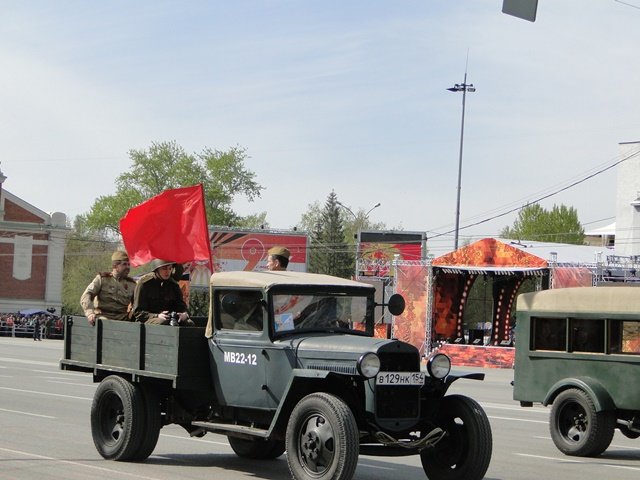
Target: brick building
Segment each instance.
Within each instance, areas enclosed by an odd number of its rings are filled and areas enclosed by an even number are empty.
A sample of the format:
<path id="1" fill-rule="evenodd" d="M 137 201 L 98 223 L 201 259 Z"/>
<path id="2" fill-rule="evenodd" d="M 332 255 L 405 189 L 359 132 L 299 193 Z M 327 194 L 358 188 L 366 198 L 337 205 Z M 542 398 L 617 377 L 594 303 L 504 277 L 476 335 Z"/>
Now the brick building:
<path id="1" fill-rule="evenodd" d="M 66 227 L 66 215 L 59 212 L 48 214 L 7 191 L 3 186 L 7 177 L 0 171 L 0 312 L 15 312 L 25 309 L 42 309 L 55 308 L 55 313 L 59 315 L 62 304 L 62 282 L 64 253 L 67 236 L 71 230 Z"/>

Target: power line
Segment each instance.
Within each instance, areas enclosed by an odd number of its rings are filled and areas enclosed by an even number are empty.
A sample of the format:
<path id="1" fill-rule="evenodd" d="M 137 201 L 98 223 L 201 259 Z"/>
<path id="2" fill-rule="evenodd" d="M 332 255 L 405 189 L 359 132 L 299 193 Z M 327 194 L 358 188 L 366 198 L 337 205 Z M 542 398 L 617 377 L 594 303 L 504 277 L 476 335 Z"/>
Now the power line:
<path id="1" fill-rule="evenodd" d="M 465 229 L 485 223 L 507 215 L 511 213 L 515 212 L 565 191 L 590 179 L 607 171 L 623 162 L 640 154 L 640 151 L 637 151 L 625 157 L 624 157 L 605 167 L 576 181 L 569 184 L 550 193 L 528 202 L 524 205 L 510 209 L 504 212 L 482 220 L 459 227 L 460 230 Z M 430 238 L 435 238 L 453 233 L 455 229 L 434 235 L 434 236 Z"/>

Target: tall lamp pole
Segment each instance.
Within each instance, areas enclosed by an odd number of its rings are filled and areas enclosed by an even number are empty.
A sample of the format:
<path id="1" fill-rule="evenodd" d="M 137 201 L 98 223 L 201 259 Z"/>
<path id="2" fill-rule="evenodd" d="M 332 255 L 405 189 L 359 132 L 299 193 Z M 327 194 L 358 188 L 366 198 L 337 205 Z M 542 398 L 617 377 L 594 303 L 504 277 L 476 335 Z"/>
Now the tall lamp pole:
<path id="1" fill-rule="evenodd" d="M 456 210 L 455 225 L 454 250 L 458 249 L 459 230 L 460 208 L 461 184 L 462 168 L 463 148 L 464 130 L 465 110 L 466 92 L 475 92 L 475 87 L 471 84 L 467 84 L 467 72 L 465 71 L 463 84 L 455 84 L 453 87 L 446 89 L 452 92 L 463 92 L 462 101 L 462 110 L 461 131 L 460 136 L 459 159 L 457 185 L 457 193 Z"/>

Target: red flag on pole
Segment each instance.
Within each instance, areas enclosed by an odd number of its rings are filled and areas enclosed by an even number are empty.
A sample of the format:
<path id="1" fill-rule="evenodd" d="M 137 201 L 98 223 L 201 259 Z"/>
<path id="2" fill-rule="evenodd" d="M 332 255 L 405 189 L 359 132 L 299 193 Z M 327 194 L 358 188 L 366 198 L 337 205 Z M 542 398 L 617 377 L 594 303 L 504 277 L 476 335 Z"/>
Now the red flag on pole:
<path id="1" fill-rule="evenodd" d="M 129 255 L 132 266 L 139 266 L 157 258 L 183 263 L 200 260 L 211 262 L 211 254 L 202 183 L 194 186 L 168 190 L 130 209 L 120 221 L 120 229 L 125 247 Z"/>

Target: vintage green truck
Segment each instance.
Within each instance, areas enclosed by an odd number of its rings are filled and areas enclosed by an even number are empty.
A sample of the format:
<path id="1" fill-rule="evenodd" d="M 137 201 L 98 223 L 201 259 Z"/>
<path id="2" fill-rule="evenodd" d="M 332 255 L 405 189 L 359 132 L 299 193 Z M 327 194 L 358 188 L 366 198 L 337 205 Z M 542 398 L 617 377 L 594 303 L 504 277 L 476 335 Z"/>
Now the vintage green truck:
<path id="1" fill-rule="evenodd" d="M 154 451 L 162 425 L 181 424 L 190 434 L 199 436 L 211 431 L 225 435 L 237 456 L 254 459 L 275 459 L 286 451 L 290 473 L 295 480 L 351 480 L 360 454 L 387 456 L 418 455 L 429 480 L 478 480 L 484 477 L 492 455 L 492 434 L 486 414 L 477 402 L 463 395 L 446 395 L 449 386 L 459 378 L 484 379 L 483 373 L 451 374 L 449 357 L 435 353 L 423 367 L 418 349 L 405 342 L 374 337 L 375 288 L 368 284 L 324 275 L 293 272 L 222 272 L 211 275 L 209 315 L 194 327 L 173 327 L 104 320 L 91 327 L 83 316 L 66 318 L 64 354 L 61 369 L 90 372 L 97 386 L 91 410 L 91 431 L 97 451 L 106 459 L 141 462 Z M 394 316 L 403 312 L 404 299 L 394 294 L 385 306 Z"/>

